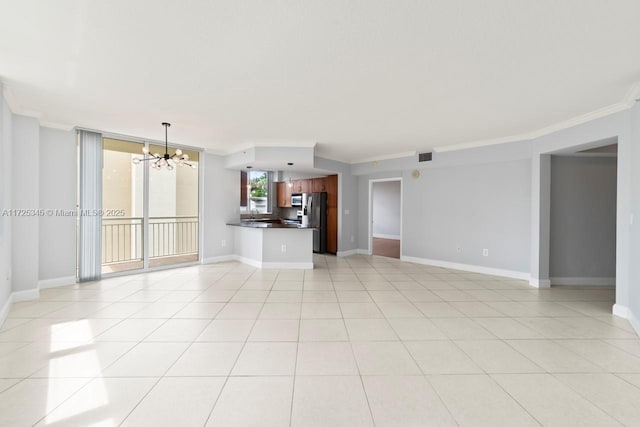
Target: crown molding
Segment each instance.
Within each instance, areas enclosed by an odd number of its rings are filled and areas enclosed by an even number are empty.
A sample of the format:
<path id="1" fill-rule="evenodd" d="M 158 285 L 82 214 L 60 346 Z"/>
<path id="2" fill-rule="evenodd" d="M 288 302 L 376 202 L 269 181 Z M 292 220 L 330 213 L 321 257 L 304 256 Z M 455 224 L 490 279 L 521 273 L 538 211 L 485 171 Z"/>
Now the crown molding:
<path id="1" fill-rule="evenodd" d="M 378 156 L 374 156 L 370 157 L 353 160 L 349 161 L 350 164 L 355 164 L 371 162 L 376 161 L 389 160 L 393 159 L 411 157 L 415 156 L 418 152 L 415 150 L 411 150 L 413 151 L 408 151 Z"/>
<path id="2" fill-rule="evenodd" d="M 620 102 L 580 115 L 533 131 L 499 138 L 482 140 L 450 145 L 433 148 L 435 152 L 444 152 L 475 148 L 518 141 L 526 141 L 534 139 L 576 126 L 603 117 L 631 108 L 635 103 L 640 100 L 640 81 L 632 85 Z"/>

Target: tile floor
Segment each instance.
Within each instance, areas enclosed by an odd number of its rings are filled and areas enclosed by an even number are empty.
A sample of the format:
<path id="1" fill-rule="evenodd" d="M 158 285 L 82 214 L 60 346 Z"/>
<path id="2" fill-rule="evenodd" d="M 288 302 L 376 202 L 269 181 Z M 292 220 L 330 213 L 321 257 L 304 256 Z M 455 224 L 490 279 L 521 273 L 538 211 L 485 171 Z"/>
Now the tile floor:
<path id="1" fill-rule="evenodd" d="M 520 281 L 406 263 L 387 258 L 357 256 L 341 258 L 317 256 L 314 271 L 262 271 L 237 263 L 207 265 L 109 279 L 99 282 L 41 291 L 41 300 L 15 304 L 0 331 L 0 426 L 44 425 L 211 426 L 407 426 L 430 425 L 490 426 L 551 425 L 640 425 L 640 341 L 627 322 L 610 315 L 614 289 L 562 287 L 539 291 Z"/>

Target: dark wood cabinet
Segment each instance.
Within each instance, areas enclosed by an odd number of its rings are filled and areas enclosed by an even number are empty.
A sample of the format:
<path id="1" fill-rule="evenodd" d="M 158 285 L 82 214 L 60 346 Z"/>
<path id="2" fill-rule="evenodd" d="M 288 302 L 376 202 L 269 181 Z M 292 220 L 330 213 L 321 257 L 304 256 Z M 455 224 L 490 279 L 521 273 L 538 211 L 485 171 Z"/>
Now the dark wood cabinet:
<path id="1" fill-rule="evenodd" d="M 337 236 L 338 214 L 337 207 L 327 207 L 327 252 L 332 254 L 336 254 L 338 246 L 337 243 Z"/>
<path id="2" fill-rule="evenodd" d="M 291 187 L 289 187 L 287 182 L 277 182 L 277 207 L 291 207 Z"/>
<path id="3" fill-rule="evenodd" d="M 338 175 L 331 175 L 326 177 L 326 181 L 328 205 L 330 207 L 336 207 L 337 209 L 338 203 Z"/>
<path id="4" fill-rule="evenodd" d="M 289 182 L 277 182 L 277 203 L 278 207 L 285 208 L 291 207 L 291 195 L 294 193 L 302 193 L 323 192 L 327 192 L 327 253 L 336 254 L 338 250 L 338 175 L 331 175 L 326 177 L 296 180 L 292 181 L 290 187 Z"/>
<path id="5" fill-rule="evenodd" d="M 313 192 L 327 192 L 327 179 L 324 177 L 320 178 L 315 178 L 311 180 L 312 182 Z"/>
<path id="6" fill-rule="evenodd" d="M 306 193 L 313 192 L 312 187 L 311 189 L 309 184 L 313 180 L 307 179 L 301 179 L 299 180 L 295 180 L 291 183 L 293 183 L 293 189 L 292 193 Z"/>

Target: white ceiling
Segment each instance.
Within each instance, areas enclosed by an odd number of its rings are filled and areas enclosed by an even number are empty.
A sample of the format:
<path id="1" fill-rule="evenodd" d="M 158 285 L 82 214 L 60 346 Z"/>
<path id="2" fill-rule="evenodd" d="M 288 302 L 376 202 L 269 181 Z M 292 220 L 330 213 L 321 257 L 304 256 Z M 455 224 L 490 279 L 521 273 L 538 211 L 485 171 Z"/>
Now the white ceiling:
<path id="1" fill-rule="evenodd" d="M 347 161 L 522 135 L 619 103 L 640 78 L 640 1 L 592 0 L 487 0 L 418 0 L 268 1 L 246 0 L 119 0 L 99 1 L 67 0 L 0 0 L 0 78 L 7 84 L 10 104 L 18 112 L 38 115 L 44 125 L 79 126 L 161 140 L 164 136 L 161 121 L 171 121 L 170 140 L 226 153 L 253 145 L 292 145 L 316 142 L 319 155 Z"/>

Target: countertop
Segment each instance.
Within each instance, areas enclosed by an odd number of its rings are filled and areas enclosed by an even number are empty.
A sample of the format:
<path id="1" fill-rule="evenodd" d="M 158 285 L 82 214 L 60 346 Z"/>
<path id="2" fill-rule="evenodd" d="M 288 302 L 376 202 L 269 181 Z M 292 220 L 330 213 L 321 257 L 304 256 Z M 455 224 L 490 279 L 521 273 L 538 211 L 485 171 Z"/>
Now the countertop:
<path id="1" fill-rule="evenodd" d="M 316 227 L 307 226 L 303 226 L 299 224 L 285 224 L 262 222 L 258 221 L 254 222 L 246 221 L 235 223 L 228 223 L 225 225 L 232 226 L 244 227 L 253 228 L 263 228 L 286 229 L 313 229 Z"/>

